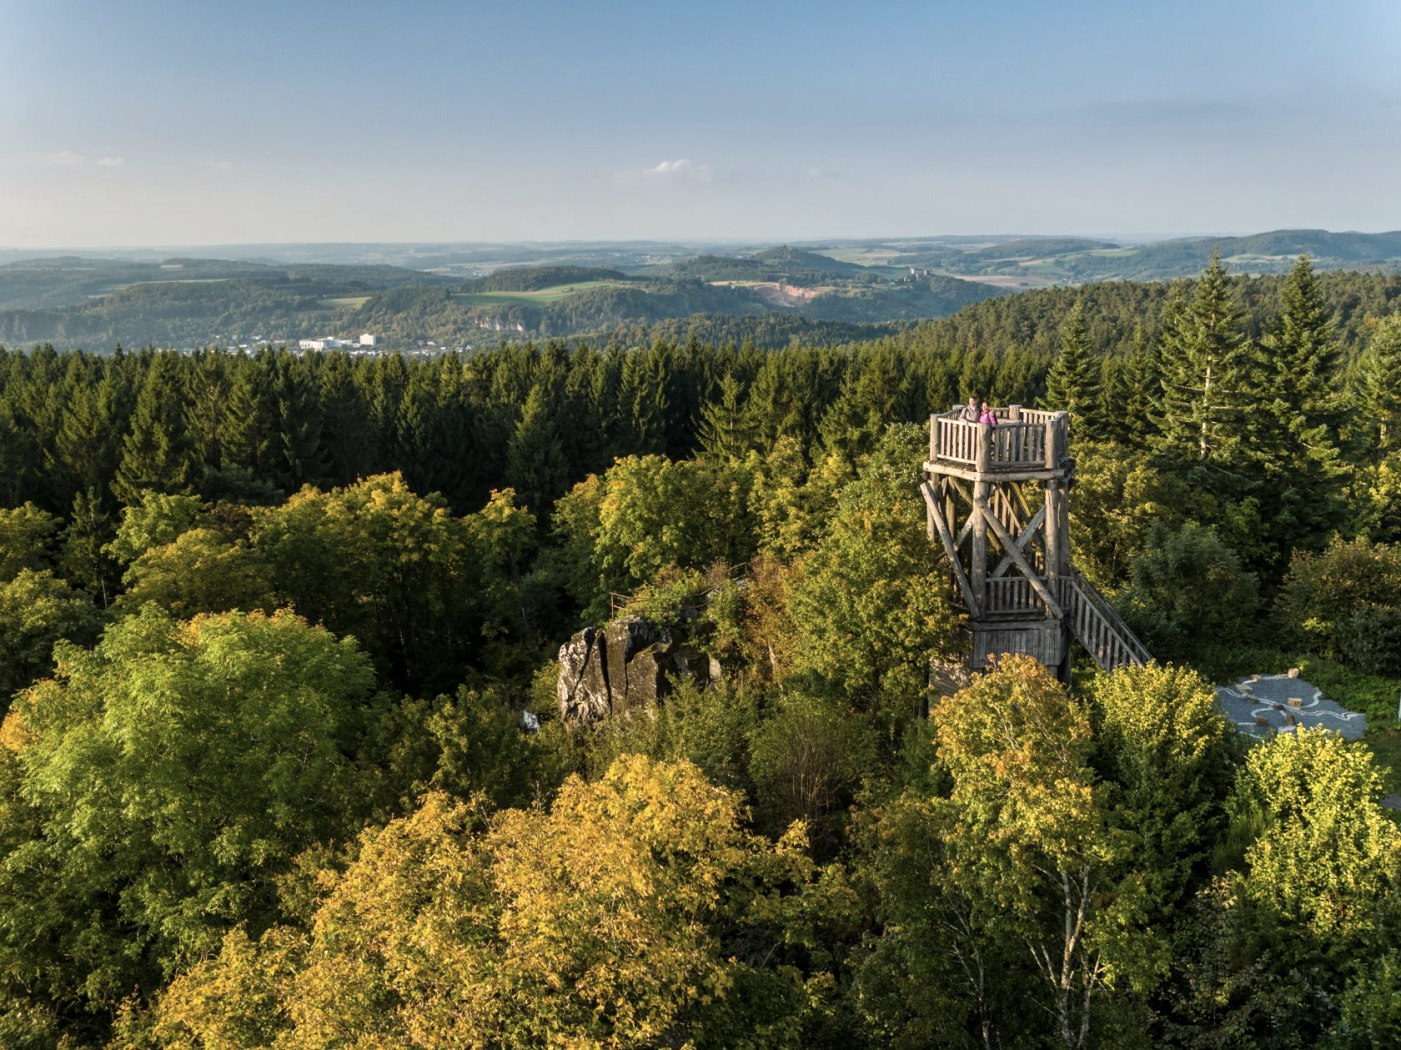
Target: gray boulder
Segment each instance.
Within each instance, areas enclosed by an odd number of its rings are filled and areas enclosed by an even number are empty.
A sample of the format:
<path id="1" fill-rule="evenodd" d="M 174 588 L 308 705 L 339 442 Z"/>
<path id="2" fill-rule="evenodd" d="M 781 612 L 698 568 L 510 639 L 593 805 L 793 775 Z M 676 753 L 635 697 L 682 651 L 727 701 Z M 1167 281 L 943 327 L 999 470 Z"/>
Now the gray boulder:
<path id="1" fill-rule="evenodd" d="M 567 722 L 591 723 L 613 715 L 653 709 L 669 689 L 669 678 L 683 675 L 707 680 L 707 660 L 674 643 L 670 632 L 650 620 L 634 615 L 615 620 L 602 629 L 589 627 L 575 634 L 559 651 L 558 701 L 561 718 Z"/>

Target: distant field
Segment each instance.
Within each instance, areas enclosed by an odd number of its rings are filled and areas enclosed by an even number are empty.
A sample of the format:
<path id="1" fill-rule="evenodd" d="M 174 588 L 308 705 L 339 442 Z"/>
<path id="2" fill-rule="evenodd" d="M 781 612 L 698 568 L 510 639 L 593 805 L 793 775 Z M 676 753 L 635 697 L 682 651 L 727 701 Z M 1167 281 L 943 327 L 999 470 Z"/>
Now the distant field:
<path id="1" fill-rule="evenodd" d="M 605 280 L 599 280 L 560 285 L 533 291 L 500 291 L 473 293 L 453 293 L 452 298 L 469 305 L 550 304 L 584 291 L 600 288 L 622 286 L 622 282 Z"/>
<path id="2" fill-rule="evenodd" d="M 340 307 L 352 309 L 358 309 L 364 305 L 371 297 L 367 295 L 361 296 L 350 296 L 327 298 L 320 300 L 323 305 L 334 307 Z"/>
<path id="3" fill-rule="evenodd" d="M 825 250 L 816 253 L 838 261 L 865 266 L 885 265 L 904 253 L 898 250 L 855 247 Z"/>
<path id="4" fill-rule="evenodd" d="M 964 281 L 1001 288 L 1016 289 L 1035 288 L 1051 286 L 1057 283 L 1053 278 L 1027 274 L 1023 275 L 968 275 L 956 274 L 951 276 Z"/>

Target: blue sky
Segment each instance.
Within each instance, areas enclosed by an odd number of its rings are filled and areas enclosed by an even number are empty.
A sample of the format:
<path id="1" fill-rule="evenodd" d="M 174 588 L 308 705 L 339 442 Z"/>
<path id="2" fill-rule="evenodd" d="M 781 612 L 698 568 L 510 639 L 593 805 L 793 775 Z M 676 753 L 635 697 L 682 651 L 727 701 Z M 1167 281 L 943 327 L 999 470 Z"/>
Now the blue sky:
<path id="1" fill-rule="evenodd" d="M 0 247 L 327 241 L 638 239 L 800 240 L 951 233 L 1228 233 L 1292 226 L 1374 230 L 1401 228 L 1401 3 L 1369 2 L 996 3 L 538 3 L 345 2 L 0 0 Z"/>

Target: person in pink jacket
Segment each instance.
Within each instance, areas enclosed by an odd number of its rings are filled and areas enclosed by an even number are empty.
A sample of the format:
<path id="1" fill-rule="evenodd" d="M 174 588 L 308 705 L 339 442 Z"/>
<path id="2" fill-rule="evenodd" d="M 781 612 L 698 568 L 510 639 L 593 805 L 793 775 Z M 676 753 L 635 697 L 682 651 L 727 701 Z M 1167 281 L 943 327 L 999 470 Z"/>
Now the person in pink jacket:
<path id="1" fill-rule="evenodd" d="M 998 425 L 998 421 L 991 407 L 987 401 L 982 401 L 981 406 L 981 413 L 978 421 L 982 424 L 986 424 L 994 427 Z"/>

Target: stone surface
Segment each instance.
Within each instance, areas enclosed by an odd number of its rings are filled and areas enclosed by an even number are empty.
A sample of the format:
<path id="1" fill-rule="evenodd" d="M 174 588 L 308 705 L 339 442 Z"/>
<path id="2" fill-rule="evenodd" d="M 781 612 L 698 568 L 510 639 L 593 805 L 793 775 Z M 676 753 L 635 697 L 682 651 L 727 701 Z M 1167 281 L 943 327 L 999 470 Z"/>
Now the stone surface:
<path id="1" fill-rule="evenodd" d="M 1287 675 L 1254 675 L 1228 686 L 1217 686 L 1217 704 L 1241 731 L 1262 739 L 1279 732 L 1288 732 L 1300 726 L 1330 728 L 1351 740 L 1360 739 L 1367 730 L 1366 716 L 1359 712 L 1348 711 L 1335 702 L 1324 697 L 1319 689 L 1298 677 Z"/>
<path id="2" fill-rule="evenodd" d="M 670 679 L 683 675 L 705 682 L 710 678 L 708 657 L 673 641 L 670 632 L 651 621 L 635 615 L 613 621 L 603 628 L 584 628 L 560 648 L 557 693 L 561 718 L 567 722 L 590 723 L 616 714 L 652 710 L 668 691 Z"/>
<path id="3" fill-rule="evenodd" d="M 557 686 L 557 693 L 561 718 L 570 721 L 591 722 L 607 716 L 611 706 L 606 669 L 606 654 L 603 632 L 593 627 L 587 627 L 570 638 L 558 651 L 559 675 Z"/>

